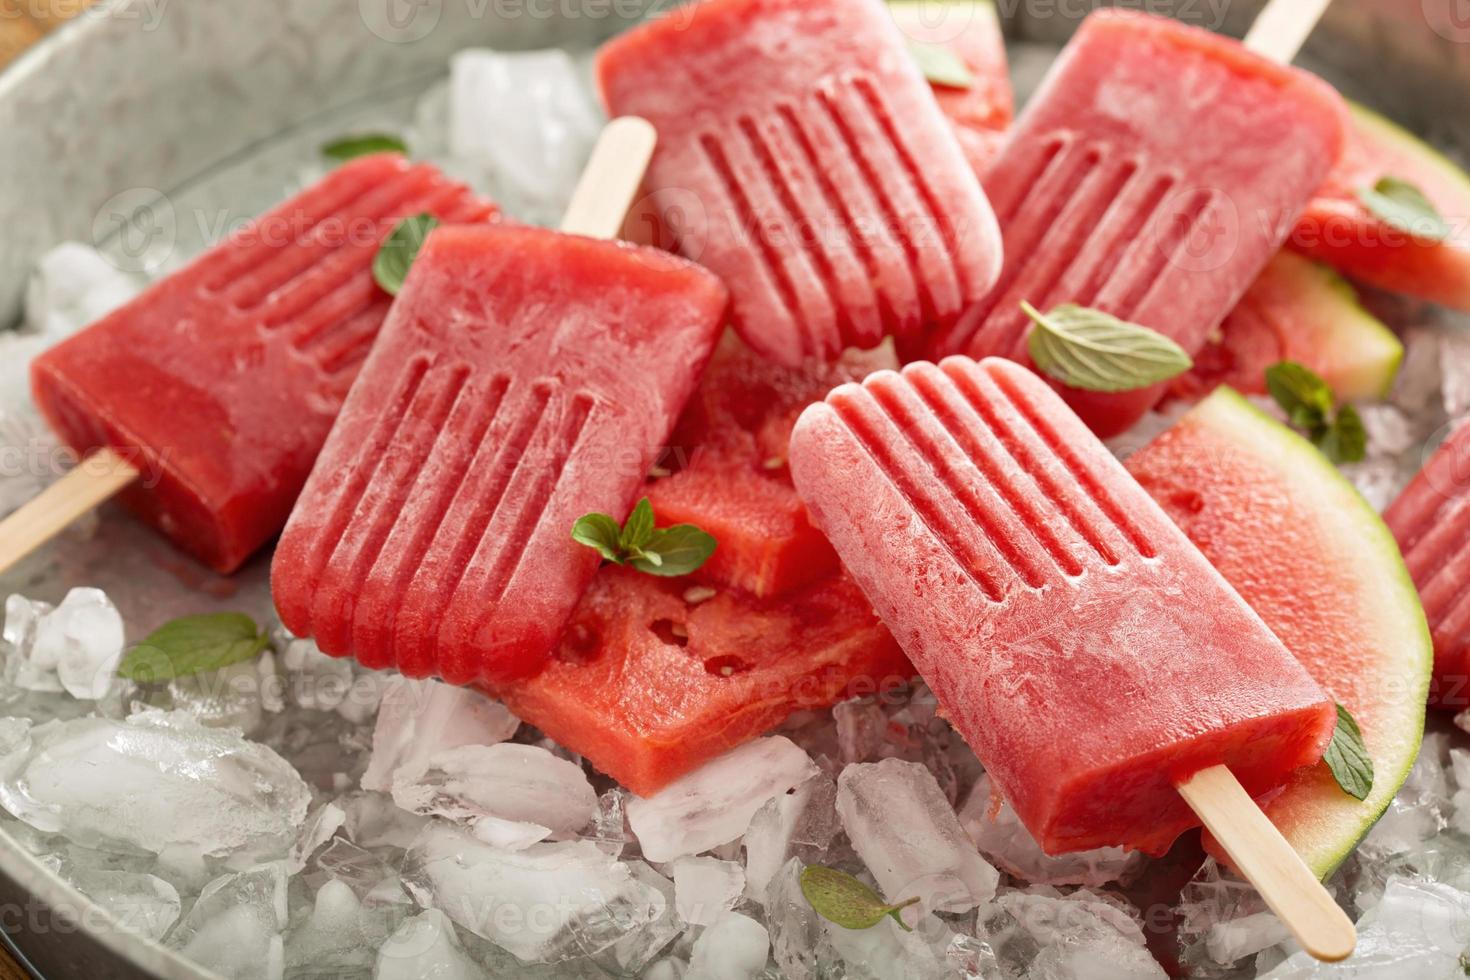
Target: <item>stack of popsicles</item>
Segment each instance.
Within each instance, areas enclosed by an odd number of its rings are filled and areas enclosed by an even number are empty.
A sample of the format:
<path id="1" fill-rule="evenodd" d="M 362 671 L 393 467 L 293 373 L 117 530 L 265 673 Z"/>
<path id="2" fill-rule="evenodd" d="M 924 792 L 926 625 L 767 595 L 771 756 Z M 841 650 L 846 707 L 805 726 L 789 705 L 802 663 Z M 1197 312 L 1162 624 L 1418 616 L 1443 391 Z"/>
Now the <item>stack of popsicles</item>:
<path id="1" fill-rule="evenodd" d="M 1090 17 L 1028 110 L 988 177 L 1000 223 L 879 0 L 708 0 L 606 47 L 597 72 L 610 111 L 647 116 L 663 136 L 648 181 L 685 258 L 574 234 L 480 224 L 493 210 L 427 167 L 379 157 L 345 168 L 259 223 L 257 240 L 226 245 L 37 362 L 36 391 L 57 429 L 78 449 L 136 450 L 158 479 L 129 498 L 143 516 L 221 570 L 231 570 L 286 524 L 273 569 L 276 602 L 288 628 L 371 666 L 505 687 L 542 669 L 598 569 L 597 554 L 570 540 L 571 525 L 589 511 L 626 515 L 709 358 L 728 308 L 743 339 L 763 357 L 791 365 L 896 338 L 901 353 L 1026 356 L 1021 304 L 1085 303 L 1147 325 L 1196 350 L 1263 266 L 1334 160 L 1342 137 L 1339 101 L 1323 84 L 1212 35 L 1148 16 L 1110 12 Z M 1051 851 L 1123 844 L 1159 854 L 1186 828 L 1231 813 L 1320 757 L 1336 718 L 1329 699 L 1045 382 L 1012 362 L 954 358 L 840 387 L 802 417 L 791 446 L 791 470 L 817 524 L 1036 837 Z M 392 218 L 428 209 L 452 224 L 431 234 L 391 311 L 366 270 Z M 1124 429 L 1160 395 L 1151 388 L 1117 394 L 1062 392 L 1096 432 Z M 617 183 L 588 232 L 611 236 L 644 168 L 631 151 Z M 287 212 L 307 214 L 309 232 L 282 247 L 265 234 Z M 363 218 L 377 223 L 369 240 L 334 241 L 327 226 Z M 1231 856 L 1261 876 L 1270 845 Z M 1327 955 L 1344 955 L 1340 933 L 1315 943 Z M 1227 847 L 1241 836 L 1209 823 Z"/>

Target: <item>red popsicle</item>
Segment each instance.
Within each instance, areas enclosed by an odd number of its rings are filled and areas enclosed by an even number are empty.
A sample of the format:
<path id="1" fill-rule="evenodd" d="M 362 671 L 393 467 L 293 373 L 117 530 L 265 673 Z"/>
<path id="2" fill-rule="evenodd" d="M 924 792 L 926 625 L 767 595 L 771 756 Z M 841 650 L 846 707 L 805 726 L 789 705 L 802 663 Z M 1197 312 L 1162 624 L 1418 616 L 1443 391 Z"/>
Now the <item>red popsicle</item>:
<path id="1" fill-rule="evenodd" d="M 351 162 L 261 218 L 112 314 L 44 354 L 32 366 L 34 394 L 43 413 L 66 443 L 82 454 L 111 449 L 115 482 L 127 486 L 121 498 L 139 516 L 220 572 L 230 573 L 280 530 L 392 301 L 374 281 L 370 268 L 381 241 L 402 217 L 428 211 L 447 221 L 480 222 L 495 215 L 495 208 L 426 163 L 412 164 L 397 155 L 378 155 Z M 14 518 L 17 533 L 34 531 L 36 518 L 21 510 Z"/>
<path id="2" fill-rule="evenodd" d="M 571 539 L 573 523 L 588 512 L 626 515 L 706 364 L 723 323 L 729 294 L 710 272 L 662 251 L 526 227 L 445 227 L 431 233 L 347 402 L 277 548 L 272 574 L 275 602 L 285 625 L 298 635 L 314 637 L 323 651 L 417 676 L 435 674 L 452 683 L 498 682 L 532 673 L 544 663 L 599 564 L 599 554 Z M 620 209 L 603 230 L 614 231 L 623 220 Z"/>
<path id="3" fill-rule="evenodd" d="M 1254 54 L 1232 39 L 1145 14 L 1107 9 L 1089 16 L 1029 105 L 984 181 L 1003 229 L 1006 264 L 997 287 L 951 328 L 939 332 L 923 352 L 931 358 L 953 353 L 1007 357 L 1026 362 L 1031 321 L 1020 307 L 1023 300 L 1044 311 L 1067 302 L 1092 307 L 1163 333 L 1193 355 L 1252 283 L 1337 159 L 1344 135 L 1344 110 L 1340 98 L 1321 80 Z M 1166 383 L 1116 394 L 1065 389 L 1064 396 L 1096 433 L 1106 436 L 1126 430 L 1164 395 Z"/>
<path id="4" fill-rule="evenodd" d="M 707 0 L 686 6 L 612 41 L 599 55 L 598 78 L 610 113 L 643 115 L 659 129 L 661 144 L 648 175 L 656 209 L 683 254 L 711 268 L 731 287 L 735 325 L 749 345 L 769 358 L 792 365 L 812 356 L 832 361 L 847 347 L 870 348 L 892 333 L 914 345 L 931 328 L 948 325 L 989 290 L 1000 267 L 999 238 L 993 215 L 951 129 L 880 0 Z"/>

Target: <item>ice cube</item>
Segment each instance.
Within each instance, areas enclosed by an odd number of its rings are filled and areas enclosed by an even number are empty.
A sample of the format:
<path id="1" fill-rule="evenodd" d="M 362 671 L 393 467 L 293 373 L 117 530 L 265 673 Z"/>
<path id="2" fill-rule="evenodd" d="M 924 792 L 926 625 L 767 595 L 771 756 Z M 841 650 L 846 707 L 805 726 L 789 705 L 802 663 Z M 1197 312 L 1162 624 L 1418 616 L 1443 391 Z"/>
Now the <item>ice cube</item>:
<path id="1" fill-rule="evenodd" d="M 213 671 L 206 671 L 173 679 L 168 683 L 169 705 L 172 709 L 185 712 L 207 727 L 238 728 L 248 736 L 258 733 L 268 707 L 263 693 L 272 685 L 276 662 L 269 650 L 253 660 L 235 664 Z"/>
<path id="2" fill-rule="evenodd" d="M 637 975 L 671 943 L 684 929 L 675 908 L 676 892 L 674 883 L 644 862 L 635 860 L 625 862 L 633 878 L 648 890 L 651 899 L 655 893 L 661 901 L 651 901 L 651 907 L 658 910 L 645 924 L 633 928 L 611 945 L 597 954 L 594 960 L 605 973 L 620 977 Z"/>
<path id="3" fill-rule="evenodd" d="M 200 966 L 234 980 L 280 980 L 284 973 L 284 942 L 282 934 L 287 924 L 287 875 L 284 863 L 277 862 L 220 877 L 209 883 L 191 909 L 166 940 L 166 944 Z"/>
<path id="4" fill-rule="evenodd" d="M 288 864 L 293 874 L 300 873 L 319 849 L 328 842 L 346 822 L 346 812 L 334 802 L 328 802 L 317 809 L 306 822 L 302 831 L 290 853 Z"/>
<path id="5" fill-rule="evenodd" d="M 407 914 L 407 907 L 381 904 L 366 908 L 349 884 L 329 879 L 317 892 L 308 913 L 297 917 L 286 939 L 286 970 L 291 977 L 344 976 L 366 975 L 376 964 L 376 951 L 398 927 Z"/>
<path id="6" fill-rule="evenodd" d="M 1449 745 L 1447 732 L 1432 732 L 1425 735 L 1419 755 L 1404 784 L 1383 815 L 1362 843 L 1361 852 L 1371 858 L 1410 853 L 1421 849 L 1425 842 L 1440 832 L 1447 824 L 1445 812 L 1451 789 L 1447 768 L 1449 763 Z"/>
<path id="7" fill-rule="evenodd" d="M 453 923 L 441 912 L 435 909 L 428 909 L 404 922 L 377 952 L 375 980 L 476 980 L 486 975 L 465 952 L 458 941 Z"/>
<path id="8" fill-rule="evenodd" d="M 734 908 L 745 888 L 745 875 L 739 864 L 710 857 L 683 857 L 673 862 L 671 867 L 676 893 L 676 907 L 681 920 L 692 925 L 712 925 L 721 914 Z"/>
<path id="9" fill-rule="evenodd" d="M 791 793 L 772 798 L 753 817 L 743 839 L 745 854 L 746 896 L 757 901 L 763 901 L 771 880 L 790 858 L 798 857 L 805 863 L 817 863 L 827 851 L 837 830 L 836 782 L 823 772 L 798 785 Z"/>
<path id="10" fill-rule="evenodd" d="M 800 889 L 800 879 L 804 864 L 799 858 L 792 858 L 772 878 L 763 901 L 774 957 L 786 980 L 813 980 L 834 975 L 837 957 L 825 927 L 826 923 L 815 911 Z"/>
<path id="11" fill-rule="evenodd" d="M 726 912 L 704 931 L 695 942 L 686 980 L 752 980 L 764 971 L 769 957 L 770 941 L 767 929 L 752 918 L 735 912 Z"/>
<path id="12" fill-rule="evenodd" d="M 451 58 L 448 112 L 450 152 L 458 159 L 480 165 L 486 178 L 479 186 L 520 219 L 549 225 L 558 219 L 585 164 L 602 121 L 577 65 L 565 51 L 555 50 L 504 52 L 489 50 L 463 50 Z"/>
<path id="13" fill-rule="evenodd" d="M 404 850 L 410 846 L 428 822 L 428 818 L 410 813 L 398 807 L 387 794 L 373 792 L 352 793 L 338 801 L 346 813 L 345 830 L 350 840 L 363 847 L 372 848 L 388 847 Z"/>
<path id="14" fill-rule="evenodd" d="M 307 710 L 335 711 L 347 698 L 354 684 L 354 668 L 351 660 L 331 656 L 323 653 L 312 640 L 293 638 L 286 642 L 281 656 L 281 665 L 285 673 L 287 699 L 296 705 Z"/>
<path id="15" fill-rule="evenodd" d="M 13 684 L 27 690 L 49 692 L 64 690 L 78 699 L 95 701 L 105 696 L 112 686 L 125 641 L 122 617 L 105 593 L 93 588 L 72 588 L 56 608 L 12 595 L 7 601 L 6 640 L 13 647 L 7 673 Z"/>
<path id="16" fill-rule="evenodd" d="M 1027 882 L 1039 884 L 1072 884 L 1096 887 L 1118 880 L 1139 867 L 1143 860 L 1141 854 L 1114 847 L 1057 856 L 1047 855 L 1024 826 L 1012 807 L 994 792 L 988 775 L 981 775 L 959 813 L 961 825 L 978 850 L 1003 870 Z"/>
<path id="17" fill-rule="evenodd" d="M 876 878 L 886 899 L 894 903 L 918 896 L 923 911 L 964 912 L 990 900 L 995 894 L 999 877 L 968 838 L 930 770 L 921 764 L 889 759 L 879 763 L 847 766 L 838 779 L 837 811 L 856 851 Z"/>
<path id="18" fill-rule="evenodd" d="M 741 837 L 756 812 L 768 801 L 793 789 L 819 771 L 809 756 L 785 737 L 774 736 L 753 740 L 717 758 L 650 797 L 632 799 L 627 806 L 628 821 L 648 860 L 665 863 L 686 855 L 698 854 Z"/>
<path id="19" fill-rule="evenodd" d="M 616 857 L 621 856 L 631 837 L 626 818 L 627 791 L 614 787 L 601 795 L 598 800 L 598 809 L 591 827 L 583 834 L 583 838 L 594 842 L 611 856 Z"/>
<path id="20" fill-rule="evenodd" d="M 372 740 L 372 755 L 361 785 L 366 789 L 390 793 L 396 780 L 414 780 L 428 768 L 429 760 L 440 752 L 466 745 L 489 745 L 506 741 L 514 735 L 520 723 L 503 705 L 469 689 L 452 686 L 438 681 L 396 678 L 384 688 Z"/>
<path id="21" fill-rule="evenodd" d="M 983 919 L 982 935 L 996 950 L 1003 965 L 1023 962 L 1027 976 L 1063 978 L 1105 976 L 1110 980 L 1166 980 L 1167 974 L 1148 952 L 1142 927 L 1123 902 L 1084 889 L 1065 895 L 1047 886 L 1033 886 L 1023 891 L 1006 891 L 997 897 L 994 912 Z"/>
<path id="22" fill-rule="evenodd" d="M 1340 965 L 1319 963 L 1304 952 L 1295 953 L 1263 976 L 1263 980 L 1311 980 L 1350 976 L 1364 980 L 1397 980 L 1463 977 L 1465 973 L 1463 954 L 1470 941 L 1470 894 L 1439 883 L 1394 878 L 1388 881 L 1381 901 L 1358 921 L 1358 943 L 1350 959 Z"/>
<path id="23" fill-rule="evenodd" d="M 884 742 L 889 723 L 889 718 L 879 705 L 870 700 L 855 700 L 839 704 L 833 710 L 841 761 L 845 763 L 861 762 L 877 757 Z"/>
<path id="24" fill-rule="evenodd" d="M 507 850 L 523 850 L 533 844 L 538 843 L 552 836 L 553 832 L 551 828 L 539 824 L 506 820 L 487 815 L 475 818 L 470 828 L 476 838 L 495 847 Z"/>
<path id="25" fill-rule="evenodd" d="M 392 795 L 400 806 L 413 812 L 471 822 L 487 818 L 502 822 L 536 825 L 559 834 L 572 834 L 588 826 L 598 809 L 598 798 L 581 767 L 563 759 L 538 746 L 509 743 L 490 745 L 465 745 L 437 753 L 429 759 L 427 770 L 411 781 L 400 780 Z"/>
<path id="26" fill-rule="evenodd" d="M 1179 937 L 1186 962 L 1196 965 L 1210 963 L 1227 967 L 1284 941 L 1290 935 L 1285 926 L 1267 907 L 1253 885 L 1222 870 L 1212 857 L 1206 862 L 1182 891 L 1179 909 Z"/>
<path id="27" fill-rule="evenodd" d="M 886 918 L 875 926 L 861 930 L 850 930 L 825 921 L 824 927 L 835 951 L 843 959 L 846 980 L 888 980 L 899 977 L 909 980 L 950 980 L 954 975 L 954 968 L 947 954 L 955 935 L 936 918 L 928 917 L 913 931 L 906 931 L 890 918 Z"/>
<path id="28" fill-rule="evenodd" d="M 238 867 L 260 859 L 283 856 L 296 838 L 305 817 L 311 793 L 293 768 L 269 748 L 245 740 L 237 731 L 205 728 L 184 714 L 145 710 L 119 722 L 97 717 L 52 722 L 37 726 L 0 758 L 0 806 L 32 826 L 90 847 L 134 849 L 157 853 L 175 845 L 190 846 Z"/>
<path id="29" fill-rule="evenodd" d="M 142 289 L 139 281 L 116 266 L 93 247 L 75 242 L 64 242 L 50 249 L 39 259 L 28 283 L 25 299 L 26 324 L 28 329 L 42 334 L 54 343 L 98 319 L 132 299 Z"/>
<path id="30" fill-rule="evenodd" d="M 181 901 L 177 889 L 167 881 L 155 875 L 141 872 L 82 867 L 69 858 L 55 858 L 46 862 L 64 879 L 111 914 L 121 927 L 154 940 L 161 939 L 178 919 L 181 911 Z"/>
<path id="31" fill-rule="evenodd" d="M 494 943 L 528 963 L 552 962 L 599 953 L 666 913 L 664 895 L 635 878 L 628 866 L 609 856 L 592 842 L 579 841 L 537 844 L 517 852 L 494 848 L 452 825 L 436 821 L 428 825 L 408 853 L 404 879 L 420 906 L 438 908 L 462 927 Z"/>

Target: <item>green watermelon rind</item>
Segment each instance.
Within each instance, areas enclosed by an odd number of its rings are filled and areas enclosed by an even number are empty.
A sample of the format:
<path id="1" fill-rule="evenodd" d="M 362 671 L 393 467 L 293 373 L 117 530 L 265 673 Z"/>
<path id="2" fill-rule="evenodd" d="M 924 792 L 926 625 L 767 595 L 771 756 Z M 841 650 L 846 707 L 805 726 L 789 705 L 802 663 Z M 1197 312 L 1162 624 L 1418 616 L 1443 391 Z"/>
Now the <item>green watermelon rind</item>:
<path id="1" fill-rule="evenodd" d="M 1376 780 L 1368 800 L 1359 805 L 1359 819 L 1351 826 L 1343 826 L 1341 837 L 1333 844 L 1301 854 L 1316 874 L 1326 879 L 1349 856 L 1376 823 L 1408 776 L 1421 746 L 1433 658 L 1432 642 L 1417 592 L 1393 536 L 1374 509 L 1326 458 L 1303 438 L 1263 412 L 1234 390 L 1223 386 L 1189 413 L 1267 463 L 1293 486 L 1310 495 L 1322 513 L 1343 513 L 1356 526 L 1365 565 L 1381 574 L 1387 587 L 1398 595 L 1406 612 L 1412 606 L 1415 626 L 1407 636 L 1397 626 L 1379 647 L 1383 651 L 1380 676 L 1391 683 L 1376 686 L 1379 691 L 1397 691 L 1407 707 L 1403 733 L 1390 745 L 1379 745 L 1372 753 Z M 1292 839 L 1292 825 L 1279 826 L 1288 839 Z M 1335 785 L 1323 792 L 1341 793 Z"/>
<path id="2" fill-rule="evenodd" d="M 1416 157 L 1435 170 L 1445 183 L 1446 188 L 1454 188 L 1462 201 L 1470 208 L 1470 174 L 1433 146 L 1403 127 L 1380 114 L 1358 103 L 1349 101 L 1348 108 L 1355 124 L 1373 132 L 1375 136 L 1395 145 L 1403 151 Z"/>
<path id="3" fill-rule="evenodd" d="M 1363 366 L 1352 380 L 1343 379 L 1339 381 L 1337 394 L 1346 401 L 1377 400 L 1389 395 L 1400 369 L 1405 352 L 1403 344 L 1391 329 L 1364 307 L 1357 291 L 1349 281 L 1328 264 L 1304 258 L 1312 267 L 1310 271 L 1319 280 L 1311 285 L 1321 288 L 1341 316 L 1334 318 L 1328 339 L 1350 342 L 1357 347 L 1372 345 L 1375 357 Z"/>

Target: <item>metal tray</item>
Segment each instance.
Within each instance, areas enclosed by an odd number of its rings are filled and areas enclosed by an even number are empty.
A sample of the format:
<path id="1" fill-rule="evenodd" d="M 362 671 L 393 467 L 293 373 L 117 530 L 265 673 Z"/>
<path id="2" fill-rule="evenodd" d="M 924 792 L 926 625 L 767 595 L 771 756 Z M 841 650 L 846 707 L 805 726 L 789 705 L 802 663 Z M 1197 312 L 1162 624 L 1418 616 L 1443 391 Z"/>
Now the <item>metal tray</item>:
<path id="1" fill-rule="evenodd" d="M 587 47 L 667 0 L 105 0 L 32 50 L 0 76 L 0 328 L 15 322 L 29 269 L 43 250 L 66 239 L 93 241 L 143 264 L 163 253 L 189 254 L 219 225 L 257 212 L 276 199 L 324 136 L 372 125 L 403 126 L 418 95 L 444 75 L 449 54 L 463 47 Z M 1470 12 L 1463 0 L 1337 0 L 1300 61 L 1360 100 L 1453 150 L 1470 149 Z M 0 830 L 0 928 L 38 974 L 52 978 L 202 978 L 210 976 L 169 951 L 122 930 Z M 995 0 L 1012 41 L 1024 46 L 1060 44 L 1095 3 L 1088 0 Z M 1261 7 L 1261 0 L 1125 0 L 1116 4 L 1165 14 L 1239 36 Z M 129 243 L 114 236 L 141 208 L 155 216 L 145 237 Z M 1045 61 L 1022 58 L 1024 71 Z"/>

